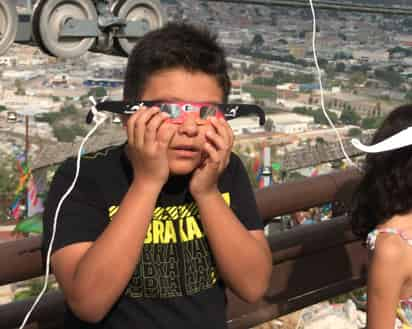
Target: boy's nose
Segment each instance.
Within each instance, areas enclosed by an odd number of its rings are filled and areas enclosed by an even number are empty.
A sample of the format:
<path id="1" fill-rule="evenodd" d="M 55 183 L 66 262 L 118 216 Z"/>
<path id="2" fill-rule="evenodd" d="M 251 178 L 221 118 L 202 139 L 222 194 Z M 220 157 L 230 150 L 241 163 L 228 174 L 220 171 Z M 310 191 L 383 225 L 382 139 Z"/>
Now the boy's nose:
<path id="1" fill-rule="evenodd" d="M 194 116 L 188 115 L 185 119 L 183 123 L 179 126 L 179 133 L 184 134 L 185 134 L 190 137 L 196 136 L 198 133 L 198 127 L 196 123 L 195 118 Z"/>

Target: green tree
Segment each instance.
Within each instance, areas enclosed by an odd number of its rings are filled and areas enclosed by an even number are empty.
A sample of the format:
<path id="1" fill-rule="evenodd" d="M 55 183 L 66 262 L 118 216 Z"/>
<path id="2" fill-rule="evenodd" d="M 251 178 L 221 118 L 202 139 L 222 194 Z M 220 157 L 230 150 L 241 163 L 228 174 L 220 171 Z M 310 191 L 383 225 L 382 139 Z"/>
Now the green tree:
<path id="1" fill-rule="evenodd" d="M 322 137 L 316 137 L 316 144 L 318 145 L 322 145 L 326 144 L 326 142 L 324 138 Z"/>
<path id="2" fill-rule="evenodd" d="M 252 41 L 250 43 L 250 48 L 251 48 L 255 51 L 259 51 L 262 47 L 265 42 L 262 35 L 260 33 L 256 33 L 253 37 Z"/>
<path id="3" fill-rule="evenodd" d="M 346 35 L 344 33 L 340 32 L 339 31 L 338 36 L 344 41 L 348 40 L 347 39 Z"/>
<path id="4" fill-rule="evenodd" d="M 255 49 L 256 50 L 260 49 L 263 45 L 265 41 L 262 35 L 258 33 L 256 33 L 253 38 L 251 42 L 250 47 Z"/>
<path id="5" fill-rule="evenodd" d="M 97 98 L 101 98 L 105 96 L 107 96 L 107 92 L 105 88 L 103 87 L 94 87 L 96 88 L 91 88 L 89 91 L 88 96 L 93 96 Z"/>
<path id="6" fill-rule="evenodd" d="M 360 84 L 364 82 L 367 78 L 366 74 L 362 72 L 355 72 L 351 74 L 350 75 L 350 82 L 352 85 L 356 84 Z"/>
<path id="7" fill-rule="evenodd" d="M 325 115 L 322 109 L 318 109 L 318 110 L 313 111 L 313 115 L 315 123 L 322 124 L 326 125 L 325 124 L 329 125 L 329 123 L 325 116 Z M 338 119 L 337 114 L 331 111 L 327 111 L 328 116 L 330 119 L 334 124 L 338 123 L 339 120 Z"/>
<path id="8" fill-rule="evenodd" d="M 361 123 L 361 127 L 364 129 L 377 129 L 382 123 L 384 119 L 384 117 L 374 117 L 372 118 L 364 118 Z"/>
<path id="9" fill-rule="evenodd" d="M 360 121 L 361 118 L 360 117 L 354 110 L 349 107 L 346 107 L 342 112 L 342 113 L 340 117 L 341 122 L 345 124 L 358 125 Z"/>
<path id="10" fill-rule="evenodd" d="M 0 112 L 7 111 L 7 107 L 2 105 L 0 105 Z"/>
<path id="11" fill-rule="evenodd" d="M 307 115 L 311 115 L 312 116 L 313 114 L 311 109 L 310 108 L 302 107 L 296 107 L 294 108 L 293 108 L 292 112 L 299 114 Z"/>
<path id="12" fill-rule="evenodd" d="M 15 82 L 16 91 L 15 94 L 18 95 L 25 95 L 26 93 L 24 88 L 22 84 L 22 81 L 20 79 L 16 79 Z"/>
<path id="13" fill-rule="evenodd" d="M 327 64 L 325 69 L 327 77 L 330 79 L 333 79 L 335 77 L 336 73 L 336 69 L 335 65 L 331 64 Z"/>
<path id="14" fill-rule="evenodd" d="M 346 67 L 344 63 L 342 62 L 340 62 L 336 64 L 336 69 L 335 67 L 336 72 L 344 72 Z"/>
<path id="15" fill-rule="evenodd" d="M 77 113 L 77 109 L 75 105 L 71 104 L 66 104 L 61 108 L 61 112 L 64 116 L 71 115 L 76 115 Z"/>
<path id="16" fill-rule="evenodd" d="M 87 132 L 81 127 L 77 125 L 68 126 L 60 125 L 54 125 L 53 128 L 53 132 L 55 137 L 61 142 L 73 142 L 77 135 L 78 136 L 85 136 Z"/>
<path id="17" fill-rule="evenodd" d="M 21 290 L 14 295 L 14 301 L 16 301 L 23 300 L 28 298 L 37 297 L 43 288 L 44 282 L 44 277 L 38 277 L 40 278 L 36 278 L 26 281 L 25 284 L 26 286 L 24 290 Z M 53 288 L 54 280 L 47 282 L 46 292 L 47 291 L 55 290 L 57 289 Z"/>
<path id="18" fill-rule="evenodd" d="M 350 130 L 349 128 L 348 135 L 351 137 L 360 137 L 362 134 L 362 130 L 358 128 L 351 128 Z"/>
<path id="19" fill-rule="evenodd" d="M 0 157 L 0 221 L 8 218 L 9 208 L 15 197 L 14 193 L 18 185 L 18 180 L 19 176 L 17 168 L 17 163 L 15 159 L 11 156 L 4 156 L 4 155 Z"/>
<path id="20" fill-rule="evenodd" d="M 399 87 L 399 86 L 402 82 L 402 78 L 399 72 L 395 71 L 391 69 L 384 70 L 380 69 L 378 69 L 374 71 L 376 78 L 382 80 L 386 81 L 391 87 Z"/>
<path id="21" fill-rule="evenodd" d="M 274 123 L 272 119 L 270 118 L 266 120 L 264 126 L 265 131 L 270 132 L 274 129 L 273 128 Z"/>
<path id="22" fill-rule="evenodd" d="M 45 113 L 38 114 L 35 116 L 35 120 L 39 122 L 46 122 L 52 125 L 62 116 L 61 113 L 55 112 L 49 112 Z"/>
<path id="23" fill-rule="evenodd" d="M 405 100 L 408 102 L 412 103 L 412 90 L 410 90 L 406 93 L 405 98 Z"/>

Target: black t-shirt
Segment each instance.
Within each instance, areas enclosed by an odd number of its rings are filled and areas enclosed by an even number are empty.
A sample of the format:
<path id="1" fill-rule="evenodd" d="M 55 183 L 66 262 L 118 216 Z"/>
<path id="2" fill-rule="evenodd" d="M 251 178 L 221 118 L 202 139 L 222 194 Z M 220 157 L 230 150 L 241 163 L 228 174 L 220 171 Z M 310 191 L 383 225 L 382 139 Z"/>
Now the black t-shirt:
<path id="1" fill-rule="evenodd" d="M 79 320 L 67 307 L 65 322 L 65 328 L 110 328 L 117 329 L 140 328 L 145 329 L 182 328 L 226 328 L 226 306 L 225 287 L 217 272 L 216 265 L 201 224 L 197 207 L 188 190 L 189 176 L 174 176 L 166 183 L 158 197 L 151 224 L 145 238 L 141 256 L 134 273 L 121 297 L 101 323 L 92 325 Z M 123 146 L 116 146 L 82 157 L 79 178 L 74 189 L 63 203 L 59 214 L 53 252 L 70 244 L 88 241 L 95 241 L 110 223 L 131 183 L 133 174 L 130 163 L 125 155 Z M 263 229 L 263 224 L 258 214 L 254 195 L 246 172 L 239 158 L 232 153 L 229 165 L 219 179 L 219 190 L 226 201 L 246 228 L 250 230 Z M 55 212 L 59 201 L 74 179 L 77 160 L 72 158 L 65 161 L 57 171 L 51 185 L 44 215 L 43 260 L 50 242 Z M 99 294 L 99 291 L 90 291 L 90 294 Z M 106 259 L 109 267 L 112 260 Z"/>

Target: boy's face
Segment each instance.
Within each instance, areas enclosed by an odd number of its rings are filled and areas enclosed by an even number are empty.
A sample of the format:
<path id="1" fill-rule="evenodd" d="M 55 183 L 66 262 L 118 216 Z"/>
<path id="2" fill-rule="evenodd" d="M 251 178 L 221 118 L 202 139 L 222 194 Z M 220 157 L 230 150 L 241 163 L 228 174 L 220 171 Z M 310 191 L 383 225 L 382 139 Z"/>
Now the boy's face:
<path id="1" fill-rule="evenodd" d="M 157 100 L 155 101 L 174 102 L 217 103 L 222 103 L 223 99 L 223 92 L 217 81 L 214 77 L 201 72 L 189 72 L 181 68 L 164 70 L 151 76 L 147 82 L 141 99 L 146 101 Z M 195 117 L 188 116 L 182 124 L 167 123 L 177 125 L 177 130 L 170 143 L 168 151 L 168 161 L 171 174 L 178 175 L 183 175 L 191 173 L 196 168 L 197 168 L 203 159 L 204 153 L 203 149 L 206 139 L 205 135 L 208 130 L 215 130 L 211 124 L 199 125 L 196 122 Z"/>

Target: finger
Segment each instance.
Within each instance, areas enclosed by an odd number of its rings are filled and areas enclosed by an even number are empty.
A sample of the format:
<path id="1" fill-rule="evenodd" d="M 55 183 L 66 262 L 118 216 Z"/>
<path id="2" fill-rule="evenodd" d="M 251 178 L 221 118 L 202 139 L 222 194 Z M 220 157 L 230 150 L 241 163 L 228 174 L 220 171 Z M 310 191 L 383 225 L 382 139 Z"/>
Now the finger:
<path id="1" fill-rule="evenodd" d="M 204 150 L 205 150 L 208 156 L 208 159 L 205 161 L 208 161 L 213 167 L 218 168 L 220 163 L 220 158 L 218 152 L 213 145 L 208 142 L 206 142 L 204 146 Z"/>
<path id="2" fill-rule="evenodd" d="M 215 129 L 217 133 L 218 134 L 222 136 L 226 143 L 227 141 L 228 145 L 230 141 L 229 134 L 225 126 L 223 125 L 223 121 L 216 118 L 213 118 L 212 117 L 211 122 Z"/>
<path id="3" fill-rule="evenodd" d="M 234 138 L 232 129 L 225 119 L 221 119 L 219 125 L 217 124 L 216 126 L 220 126 L 220 128 L 215 128 L 216 130 L 221 128 L 225 131 L 223 135 L 226 137 L 222 137 L 209 131 L 207 134 L 209 135 L 208 138 L 210 138 L 219 150 L 219 153 L 221 157 L 221 171 L 229 165 L 231 150 L 232 150 Z"/>
<path id="4" fill-rule="evenodd" d="M 206 133 L 207 141 L 219 151 L 226 151 L 227 147 L 226 143 L 223 137 L 211 131 L 207 131 Z"/>
<path id="5" fill-rule="evenodd" d="M 160 111 L 161 110 L 157 107 L 153 107 L 142 111 L 141 115 L 135 124 L 135 138 L 137 145 L 141 148 L 143 148 L 146 131 L 146 126 L 147 124 L 154 115 Z"/>
<path id="6" fill-rule="evenodd" d="M 157 137 L 158 141 L 158 142 L 163 149 L 167 148 L 176 132 L 178 127 L 178 125 L 165 121 L 164 120 L 159 128 Z"/>
<path id="7" fill-rule="evenodd" d="M 158 113 L 151 117 L 150 121 L 147 124 L 145 132 L 144 141 L 146 143 L 155 143 L 159 127 L 169 116 L 167 113 L 158 112 Z"/>
<path id="8" fill-rule="evenodd" d="M 135 140 L 135 125 L 136 121 L 141 115 L 142 111 L 138 111 L 132 115 L 129 116 L 127 120 L 126 127 L 128 139 L 128 144 L 133 145 L 135 145 L 136 141 Z M 142 108 L 142 110 L 144 109 L 146 108 Z"/>
<path id="9" fill-rule="evenodd" d="M 228 122 L 223 118 L 220 118 L 222 119 L 218 119 L 222 122 L 223 127 L 225 128 L 229 138 L 229 142 L 226 145 L 226 146 L 228 150 L 226 154 L 226 158 L 224 160 L 224 167 L 225 169 L 228 165 L 230 161 L 230 155 L 233 147 L 234 141 L 234 134 L 232 129 Z"/>
<path id="10" fill-rule="evenodd" d="M 222 118 L 218 120 L 220 120 L 227 133 L 229 138 L 229 142 L 228 144 L 231 150 L 232 146 L 233 148 L 234 138 L 234 134 L 232 129 L 228 122 L 223 118 Z"/>

